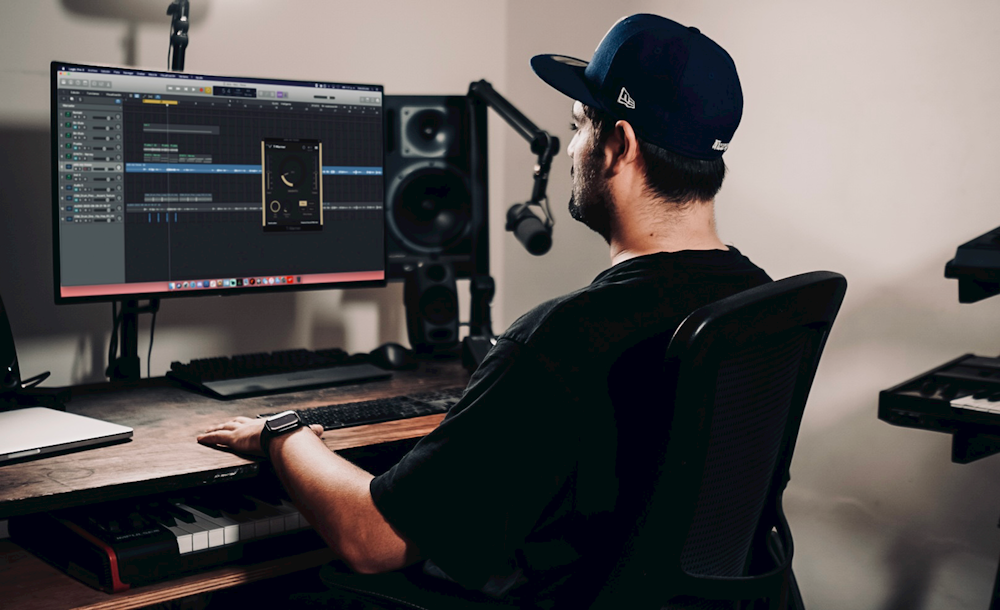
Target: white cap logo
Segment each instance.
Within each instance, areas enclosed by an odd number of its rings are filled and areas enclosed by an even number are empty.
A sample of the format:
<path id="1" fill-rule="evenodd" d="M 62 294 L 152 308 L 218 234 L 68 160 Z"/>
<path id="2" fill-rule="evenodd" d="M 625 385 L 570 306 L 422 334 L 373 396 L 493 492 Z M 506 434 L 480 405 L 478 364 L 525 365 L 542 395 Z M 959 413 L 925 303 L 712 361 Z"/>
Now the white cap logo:
<path id="1" fill-rule="evenodd" d="M 712 150 L 722 151 L 726 151 L 729 146 L 729 142 L 722 142 L 719 140 L 717 138 L 712 146 Z"/>
<path id="2" fill-rule="evenodd" d="M 631 109 L 635 109 L 636 107 L 634 100 L 623 86 L 618 97 L 617 102 L 623 105 L 627 108 Z"/>

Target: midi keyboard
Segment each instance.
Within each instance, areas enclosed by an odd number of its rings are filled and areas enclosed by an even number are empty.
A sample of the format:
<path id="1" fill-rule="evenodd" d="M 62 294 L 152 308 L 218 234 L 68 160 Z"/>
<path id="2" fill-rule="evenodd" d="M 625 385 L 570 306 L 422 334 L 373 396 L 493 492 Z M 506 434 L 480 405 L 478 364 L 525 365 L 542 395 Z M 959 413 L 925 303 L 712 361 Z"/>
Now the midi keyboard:
<path id="1" fill-rule="evenodd" d="M 992 453 L 991 443 L 986 443 L 980 451 L 969 440 L 984 437 L 1000 437 L 1000 358 L 966 354 L 939 366 L 896 386 L 879 392 L 878 418 L 895 425 L 949 433 L 964 441 L 954 444 L 953 461 L 964 463 Z"/>
<path id="2" fill-rule="evenodd" d="M 252 482 L 242 482 L 127 500 L 120 500 L 12 518 L 10 522 L 10 535 L 15 542 L 88 585 L 107 592 L 121 592 L 135 586 L 172 578 L 191 571 L 234 562 L 259 561 L 325 547 L 325 543 L 300 514 L 277 483 L 266 484 L 256 479 Z"/>

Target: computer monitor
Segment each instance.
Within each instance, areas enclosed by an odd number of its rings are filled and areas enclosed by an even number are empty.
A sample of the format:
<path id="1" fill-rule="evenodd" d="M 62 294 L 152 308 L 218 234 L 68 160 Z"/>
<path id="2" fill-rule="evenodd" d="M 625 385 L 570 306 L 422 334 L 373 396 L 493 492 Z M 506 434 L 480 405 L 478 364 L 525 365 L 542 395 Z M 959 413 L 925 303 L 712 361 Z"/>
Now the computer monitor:
<path id="1" fill-rule="evenodd" d="M 55 301 L 65 303 L 384 285 L 386 265 L 383 184 L 383 86 L 181 73 L 51 62 L 51 92 Z"/>

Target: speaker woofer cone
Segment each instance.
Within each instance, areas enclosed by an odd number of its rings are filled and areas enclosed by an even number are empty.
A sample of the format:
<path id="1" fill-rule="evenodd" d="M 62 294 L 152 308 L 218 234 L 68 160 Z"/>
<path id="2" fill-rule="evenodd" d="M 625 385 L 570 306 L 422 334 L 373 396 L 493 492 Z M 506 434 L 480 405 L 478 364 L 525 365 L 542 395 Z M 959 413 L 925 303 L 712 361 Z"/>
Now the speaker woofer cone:
<path id="1" fill-rule="evenodd" d="M 433 325 L 446 325 L 458 316 L 456 295 L 446 287 L 440 286 L 434 286 L 429 288 L 421 295 L 418 310 L 422 318 Z"/>
<path id="2" fill-rule="evenodd" d="M 435 253 L 445 250 L 463 239 L 470 232 L 472 217 L 471 193 L 465 178 L 453 168 L 439 162 L 430 161 L 413 166 L 406 172 L 398 176 L 391 186 L 388 200 L 390 204 L 387 216 L 389 227 L 394 236 L 412 249 L 427 253 Z"/>

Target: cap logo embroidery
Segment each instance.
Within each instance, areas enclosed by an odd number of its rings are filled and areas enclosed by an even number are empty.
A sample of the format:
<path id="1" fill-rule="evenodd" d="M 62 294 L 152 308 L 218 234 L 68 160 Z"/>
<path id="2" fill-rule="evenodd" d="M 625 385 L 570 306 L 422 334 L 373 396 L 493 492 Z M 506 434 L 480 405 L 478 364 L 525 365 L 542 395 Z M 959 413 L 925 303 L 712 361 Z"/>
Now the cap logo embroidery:
<path id="1" fill-rule="evenodd" d="M 724 143 L 717 139 L 716 139 L 712 147 L 713 150 L 722 151 L 726 151 L 729 146 L 728 142 Z"/>
<path id="2" fill-rule="evenodd" d="M 632 109 L 636 108 L 635 102 L 634 100 L 623 86 L 618 97 L 617 102 L 623 105 L 627 108 Z"/>

